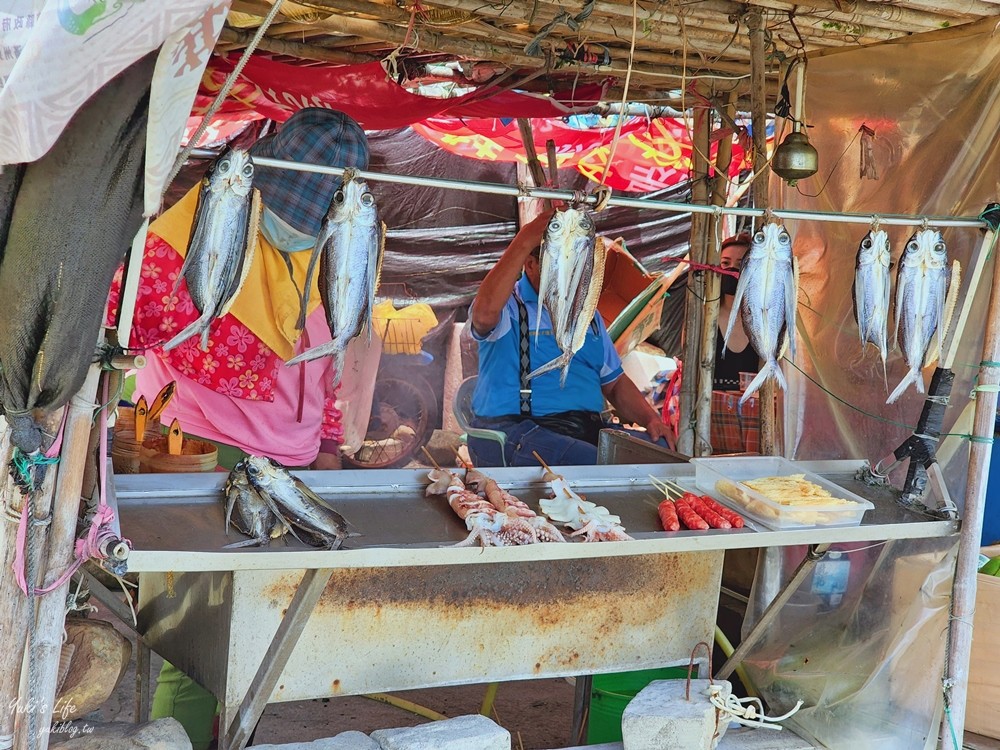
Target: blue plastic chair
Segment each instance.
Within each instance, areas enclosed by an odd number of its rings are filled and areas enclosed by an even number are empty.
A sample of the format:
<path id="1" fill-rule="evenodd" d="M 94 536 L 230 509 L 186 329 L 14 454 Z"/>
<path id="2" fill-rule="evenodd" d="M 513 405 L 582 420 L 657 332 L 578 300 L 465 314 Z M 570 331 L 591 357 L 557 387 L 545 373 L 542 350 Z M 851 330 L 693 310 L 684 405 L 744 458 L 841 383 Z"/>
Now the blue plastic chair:
<path id="1" fill-rule="evenodd" d="M 456 393 L 453 406 L 453 411 L 460 428 L 464 431 L 463 442 L 467 442 L 469 436 L 482 439 L 495 441 L 499 444 L 504 466 L 506 466 L 506 458 L 504 454 L 504 448 L 506 440 L 506 433 L 498 430 L 474 427 L 470 424 L 475 415 L 471 405 L 473 394 L 478 377 L 472 376 L 464 380 L 460 385 Z"/>

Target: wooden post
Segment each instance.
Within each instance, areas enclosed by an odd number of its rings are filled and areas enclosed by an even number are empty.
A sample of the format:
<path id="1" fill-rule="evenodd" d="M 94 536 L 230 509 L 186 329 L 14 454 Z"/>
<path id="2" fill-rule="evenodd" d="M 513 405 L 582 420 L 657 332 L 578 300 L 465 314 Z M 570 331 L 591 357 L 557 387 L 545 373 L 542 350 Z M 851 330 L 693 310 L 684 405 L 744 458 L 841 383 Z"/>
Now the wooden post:
<path id="1" fill-rule="evenodd" d="M 73 560 L 84 468 L 86 461 L 100 370 L 100 365 L 92 365 L 83 385 L 69 404 L 55 486 L 55 493 L 43 583 L 49 586 L 66 570 Z M 29 670 L 34 676 L 28 682 L 28 696 L 21 696 L 25 703 L 31 700 L 33 724 L 39 731 L 33 745 L 25 722 L 19 722 L 15 747 L 25 750 L 47 750 L 49 735 L 46 729 L 51 725 L 69 579 L 59 587 L 40 598 L 36 617 L 34 649 L 28 654 Z"/>
<path id="2" fill-rule="evenodd" d="M 3 426 L 0 438 L 0 464 L 3 468 L 2 492 L 3 506 L 8 522 L 3 524 L 2 545 L 0 549 L 0 564 L 4 573 L 0 576 L 0 612 L 4 612 L 3 621 L 7 629 L 0 632 L 0 637 L 9 647 L 0 651 L 0 750 L 12 747 L 16 724 L 24 719 L 24 713 L 18 714 L 17 708 L 26 709 L 23 702 L 19 704 L 18 700 L 26 643 L 25 637 L 29 622 L 29 600 L 18 586 L 11 568 L 17 550 L 16 537 L 17 525 L 16 521 L 26 499 L 7 471 L 13 452 L 10 431 L 4 420 L 0 419 Z M 32 516 L 39 520 L 46 518 L 51 510 L 57 470 L 51 466 L 43 483 L 33 499 Z M 28 535 L 36 535 L 34 562 L 30 567 L 37 571 L 37 563 L 44 545 L 45 527 L 37 526 L 28 528 Z M 61 419 L 62 409 L 54 415 L 56 427 Z M 38 582 L 30 581 L 29 586 Z"/>
<path id="3" fill-rule="evenodd" d="M 694 456 L 703 454 L 705 446 L 696 444 L 694 419 L 700 357 L 701 334 L 705 295 L 705 273 L 701 271 L 689 271 L 688 277 L 683 340 L 683 362 L 684 370 L 681 382 L 678 451 L 683 454 Z M 710 110 L 701 105 L 693 109 L 692 203 L 706 205 L 709 195 L 707 182 L 711 119 Z M 692 214 L 689 253 L 691 263 L 705 264 L 709 224 L 711 220 L 706 214 Z M 706 94 L 702 84 L 698 83 L 698 89 L 701 94 Z"/>
<path id="4" fill-rule="evenodd" d="M 751 83 L 751 113 L 753 148 L 753 164 L 755 175 L 752 191 L 754 207 L 764 209 L 769 207 L 769 182 L 770 168 L 767 162 L 766 125 L 765 31 L 761 12 L 755 7 L 743 17 L 749 32 L 751 57 L 750 63 Z M 760 389 L 761 453 L 765 455 L 777 455 L 777 417 L 775 401 L 776 390 L 773 381 L 768 380 Z M 789 331 L 789 335 L 795 336 L 795 331 Z"/>
<path id="5" fill-rule="evenodd" d="M 699 455 L 709 455 L 712 451 L 710 435 L 712 398 L 716 352 L 718 321 L 721 292 L 721 277 L 715 273 L 707 273 L 705 279 L 705 296 L 704 317 L 701 334 L 701 355 L 696 403 L 696 449 Z M 732 158 L 733 135 L 719 141 L 715 164 L 715 174 L 711 201 L 713 205 L 722 206 L 726 201 L 729 170 Z M 725 233 L 719 222 L 713 219 L 708 228 L 706 263 L 717 266 L 720 262 L 720 245 L 723 237 L 717 236 L 717 232 Z M 726 111 L 730 118 L 735 118 L 735 95 L 731 93 L 727 98 Z"/>
<path id="6" fill-rule="evenodd" d="M 527 118 L 517 118 L 517 122 L 528 164 L 529 170 L 536 187 L 544 187 L 547 181 L 545 174 L 537 155 L 534 144 L 531 123 Z"/>
<path id="7" fill-rule="evenodd" d="M 968 469 L 968 479 L 952 599 L 952 606 L 948 637 L 948 658 L 945 675 L 951 686 L 946 692 L 946 705 L 950 708 L 951 726 L 946 722 L 941 734 L 943 750 L 961 750 L 964 730 L 968 683 L 969 660 L 971 651 L 977 586 L 978 557 L 983 524 L 987 483 L 991 461 L 992 443 L 998 396 L 994 389 L 1000 381 L 1000 367 L 981 364 L 1000 361 L 1000 262 L 994 261 L 992 287 L 986 320 L 987 325 L 978 375 L 976 400 Z M 952 728 L 958 740 L 957 746 L 952 743 Z"/>

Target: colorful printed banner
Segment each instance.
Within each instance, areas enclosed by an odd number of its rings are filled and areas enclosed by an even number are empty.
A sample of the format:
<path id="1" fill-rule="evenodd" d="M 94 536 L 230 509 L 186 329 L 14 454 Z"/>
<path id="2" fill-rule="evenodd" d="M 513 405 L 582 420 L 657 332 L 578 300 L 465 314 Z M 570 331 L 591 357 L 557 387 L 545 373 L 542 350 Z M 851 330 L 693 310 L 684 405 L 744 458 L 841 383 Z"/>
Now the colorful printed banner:
<path id="1" fill-rule="evenodd" d="M 532 125 L 535 148 L 541 162 L 547 169 L 546 142 L 553 139 L 556 146 L 556 158 L 559 168 L 574 168 L 594 182 L 599 184 L 606 169 L 608 174 L 605 183 L 616 190 L 642 193 L 654 191 L 689 180 L 692 151 L 689 122 L 679 118 L 628 118 L 623 124 L 612 165 L 608 167 L 615 127 L 614 118 L 583 117 L 532 119 Z M 517 123 L 513 120 L 485 119 L 479 120 L 433 118 L 412 126 L 417 133 L 451 153 L 487 161 L 527 162 Z M 730 176 L 735 176 L 748 167 L 748 155 L 738 140 L 734 145 Z M 712 154 L 713 160 L 718 144 L 713 143 Z"/>

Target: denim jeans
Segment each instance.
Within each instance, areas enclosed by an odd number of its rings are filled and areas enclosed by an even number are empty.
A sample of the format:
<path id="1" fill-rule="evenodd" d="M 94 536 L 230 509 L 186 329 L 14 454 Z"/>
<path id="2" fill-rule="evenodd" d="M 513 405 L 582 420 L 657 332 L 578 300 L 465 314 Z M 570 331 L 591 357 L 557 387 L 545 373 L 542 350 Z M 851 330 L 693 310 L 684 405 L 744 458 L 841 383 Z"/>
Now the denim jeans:
<path id="1" fill-rule="evenodd" d="M 534 450 L 550 465 L 594 465 L 597 461 L 597 447 L 587 442 L 558 433 L 540 426 L 528 418 L 520 421 L 512 420 L 505 423 L 491 422 L 483 427 L 501 431 L 507 434 L 504 451 L 507 466 L 539 466 L 538 462 L 533 455 Z M 504 466 L 499 444 L 494 441 L 481 439 L 469 436 L 468 445 L 474 465 L 484 467 Z M 645 432 L 623 430 L 634 436 L 649 439 Z M 666 446 L 666 441 L 662 439 L 654 444 Z M 615 424 L 615 429 L 622 429 Z"/>

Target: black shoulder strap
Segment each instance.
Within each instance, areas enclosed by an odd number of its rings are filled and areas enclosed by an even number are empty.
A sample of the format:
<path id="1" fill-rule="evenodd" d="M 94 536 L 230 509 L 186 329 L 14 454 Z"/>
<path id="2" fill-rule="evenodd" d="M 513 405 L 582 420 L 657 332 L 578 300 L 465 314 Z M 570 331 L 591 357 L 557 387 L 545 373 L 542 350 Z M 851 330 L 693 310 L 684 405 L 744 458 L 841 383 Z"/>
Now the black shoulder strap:
<path id="1" fill-rule="evenodd" d="M 528 316 L 526 306 L 516 293 L 515 298 L 518 306 L 519 316 L 519 361 L 520 383 L 519 400 L 521 416 L 531 416 L 531 389 L 528 377 L 530 370 L 530 348 L 528 322 Z"/>

